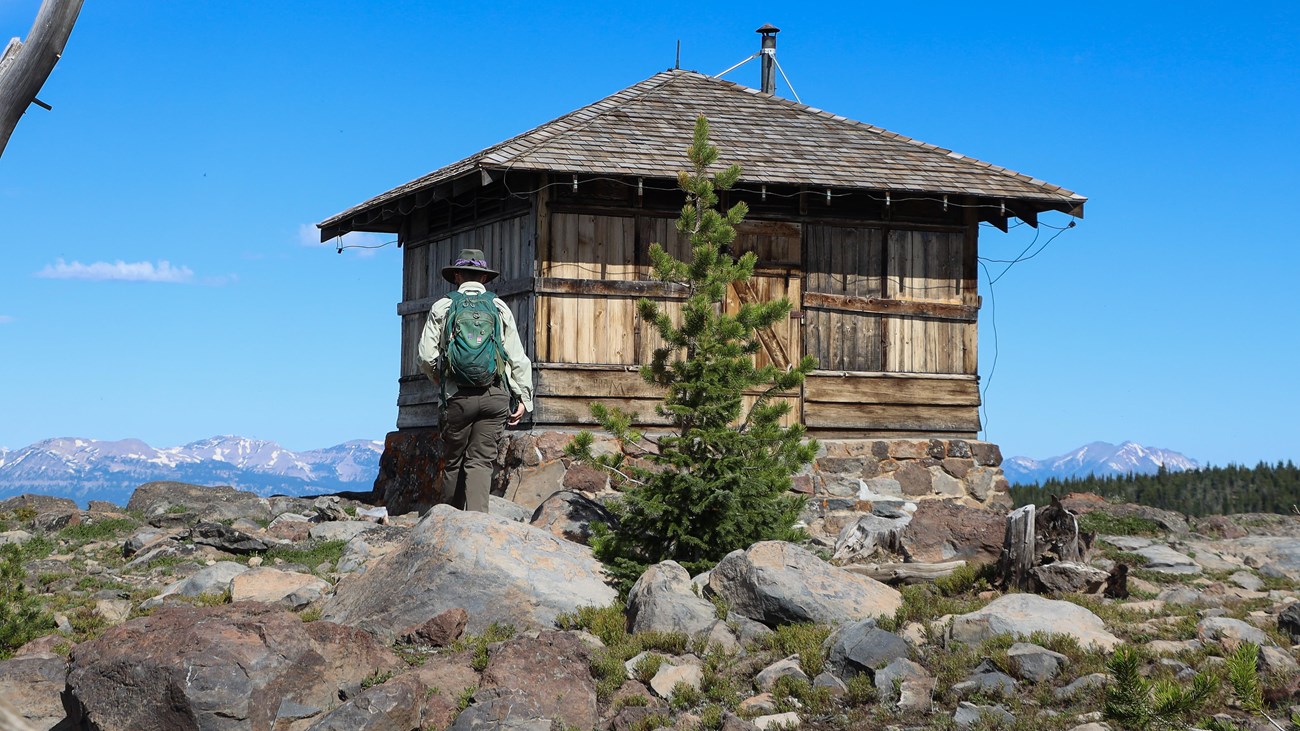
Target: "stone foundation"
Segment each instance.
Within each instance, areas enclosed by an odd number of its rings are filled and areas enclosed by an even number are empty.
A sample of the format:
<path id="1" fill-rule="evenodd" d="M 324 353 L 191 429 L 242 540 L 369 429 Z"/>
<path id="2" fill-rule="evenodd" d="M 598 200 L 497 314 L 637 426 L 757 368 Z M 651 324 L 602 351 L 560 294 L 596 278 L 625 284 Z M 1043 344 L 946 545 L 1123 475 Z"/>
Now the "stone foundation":
<path id="1" fill-rule="evenodd" d="M 846 511 L 869 511 L 876 502 L 916 503 L 941 499 L 1000 511 L 1010 508 L 1009 485 L 1000 468 L 1001 454 L 997 444 L 959 439 L 823 439 L 816 460 L 794 477 L 794 490 L 810 497 L 810 513 L 824 515 Z M 571 463 L 563 451 L 575 431 L 510 431 L 502 441 L 493 493 L 532 509 L 558 490 L 569 489 L 596 495 L 611 490 L 607 475 L 589 466 Z M 426 510 L 439 502 L 438 472 L 442 461 L 436 428 L 392 432 L 387 435 L 373 497 L 393 514 Z M 613 439 L 596 433 L 593 452 L 611 452 L 619 448 Z"/>

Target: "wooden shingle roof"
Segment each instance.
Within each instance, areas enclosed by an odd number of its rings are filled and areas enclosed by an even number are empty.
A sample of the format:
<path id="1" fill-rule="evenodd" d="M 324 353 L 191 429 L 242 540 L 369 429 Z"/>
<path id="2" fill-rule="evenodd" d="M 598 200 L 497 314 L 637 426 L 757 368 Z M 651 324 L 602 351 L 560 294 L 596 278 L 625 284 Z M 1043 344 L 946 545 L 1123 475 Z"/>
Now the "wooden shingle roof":
<path id="1" fill-rule="evenodd" d="M 319 224 L 325 237 L 352 229 L 347 220 L 470 173 L 508 170 L 674 178 L 685 165 L 685 149 L 689 145 L 695 117 L 703 115 L 709 119 L 711 136 L 726 161 L 743 167 L 742 182 L 916 193 L 965 195 L 1020 201 L 1037 210 L 1055 209 L 1080 214 L 1086 198 L 1061 187 L 889 131 L 730 82 L 683 70 L 668 70 L 561 117 L 375 197 Z"/>

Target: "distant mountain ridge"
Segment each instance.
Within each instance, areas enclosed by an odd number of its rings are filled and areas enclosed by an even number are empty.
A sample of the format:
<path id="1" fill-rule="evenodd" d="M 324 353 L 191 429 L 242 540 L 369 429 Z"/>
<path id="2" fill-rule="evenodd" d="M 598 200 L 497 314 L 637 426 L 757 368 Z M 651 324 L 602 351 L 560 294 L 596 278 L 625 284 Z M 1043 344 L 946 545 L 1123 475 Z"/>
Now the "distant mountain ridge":
<path id="1" fill-rule="evenodd" d="M 157 480 L 173 480 L 205 485 L 228 485 L 265 495 L 276 494 L 298 495 L 325 492 L 370 490 L 377 473 L 382 441 L 353 440 L 331 447 L 300 452 L 289 451 L 275 442 L 232 436 L 216 436 L 177 447 L 155 448 L 138 439 L 111 441 L 75 438 L 51 438 L 20 449 L 0 449 L 0 498 L 29 492 L 69 497 L 83 504 L 92 499 L 107 500 L 123 506 L 133 490 L 141 484 Z"/>
<path id="2" fill-rule="evenodd" d="M 1008 458 L 1003 461 L 1002 468 L 1007 478 L 1013 485 L 1028 484 L 1039 484 L 1052 477 L 1060 479 L 1130 474 L 1155 474 L 1162 466 L 1172 472 L 1201 469 L 1198 462 L 1172 450 L 1147 447 L 1128 440 L 1118 445 L 1099 441 L 1088 444 L 1061 455 L 1040 459 L 1018 456 Z"/>

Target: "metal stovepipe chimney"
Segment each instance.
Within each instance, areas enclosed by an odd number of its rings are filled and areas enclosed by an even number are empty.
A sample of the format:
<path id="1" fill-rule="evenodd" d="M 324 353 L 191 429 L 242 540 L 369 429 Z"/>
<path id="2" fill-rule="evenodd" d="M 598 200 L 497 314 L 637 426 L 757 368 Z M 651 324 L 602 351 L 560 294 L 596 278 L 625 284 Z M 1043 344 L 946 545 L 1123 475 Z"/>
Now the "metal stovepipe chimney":
<path id="1" fill-rule="evenodd" d="M 770 24 L 766 24 L 755 31 L 762 34 L 761 45 L 761 82 L 760 91 L 767 93 L 775 93 L 775 82 L 776 64 L 775 60 L 776 44 L 776 35 L 780 30 Z"/>

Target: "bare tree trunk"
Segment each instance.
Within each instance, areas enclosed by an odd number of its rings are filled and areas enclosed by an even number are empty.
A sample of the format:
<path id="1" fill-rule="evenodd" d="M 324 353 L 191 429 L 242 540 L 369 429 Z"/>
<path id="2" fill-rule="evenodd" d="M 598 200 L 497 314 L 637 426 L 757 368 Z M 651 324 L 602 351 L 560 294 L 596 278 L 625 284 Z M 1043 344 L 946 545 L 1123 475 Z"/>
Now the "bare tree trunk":
<path id="1" fill-rule="evenodd" d="M 1012 589 L 1027 591 L 1031 588 L 1031 578 L 1029 571 L 1036 563 L 1037 555 L 1035 535 L 1036 506 L 1031 503 L 1009 513 L 1006 518 L 1006 528 L 1003 547 L 1000 556 L 997 569 L 1001 586 L 1005 589 Z"/>
<path id="2" fill-rule="evenodd" d="M 16 38 L 11 40 L 0 58 L 0 154 L 1 156 L 15 127 L 25 111 L 33 102 L 61 55 L 82 6 L 82 0 L 43 0 L 35 21 L 25 43 Z"/>

